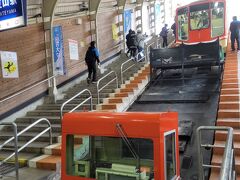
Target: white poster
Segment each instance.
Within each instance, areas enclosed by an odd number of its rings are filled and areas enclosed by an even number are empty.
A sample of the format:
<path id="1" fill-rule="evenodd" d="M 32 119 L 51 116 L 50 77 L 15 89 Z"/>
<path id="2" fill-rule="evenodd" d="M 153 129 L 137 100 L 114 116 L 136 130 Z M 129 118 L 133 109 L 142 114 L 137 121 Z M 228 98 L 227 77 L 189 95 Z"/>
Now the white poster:
<path id="1" fill-rule="evenodd" d="M 19 78 L 18 66 L 17 57 L 17 53 L 15 52 L 1 51 L 0 54 L 1 52 L 1 56 L 2 72 L 3 78 Z"/>
<path id="2" fill-rule="evenodd" d="M 71 39 L 68 39 L 69 43 L 69 49 L 70 59 L 73 60 L 79 60 L 78 44 L 78 43 L 79 42 Z"/>

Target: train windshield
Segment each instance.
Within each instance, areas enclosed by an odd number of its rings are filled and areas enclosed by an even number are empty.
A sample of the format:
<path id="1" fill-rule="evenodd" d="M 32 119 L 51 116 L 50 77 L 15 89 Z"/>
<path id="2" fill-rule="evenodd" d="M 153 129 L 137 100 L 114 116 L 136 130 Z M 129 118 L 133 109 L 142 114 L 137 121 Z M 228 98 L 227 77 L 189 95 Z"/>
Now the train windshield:
<path id="1" fill-rule="evenodd" d="M 188 28 L 189 30 L 188 23 L 188 8 L 181 8 L 183 9 L 179 9 L 178 12 L 178 38 L 180 40 L 187 40 L 188 38 Z"/>
<path id="2" fill-rule="evenodd" d="M 203 4 L 190 6 L 190 24 L 191 30 L 198 30 L 206 28 L 208 28 L 210 23 L 209 22 L 209 4 L 207 3 L 208 4 Z"/>
<path id="3" fill-rule="evenodd" d="M 67 145 L 66 149 L 67 159 L 67 174 L 73 176 L 77 176 L 87 178 L 95 178 L 98 180 L 143 180 L 147 179 L 150 180 L 154 179 L 154 167 L 153 146 L 153 142 L 151 139 L 135 138 L 127 138 L 127 144 L 125 139 L 120 138 L 122 137 L 89 136 L 67 135 Z"/>
<path id="4" fill-rule="evenodd" d="M 224 3 L 222 2 L 215 2 L 211 3 L 211 28 L 212 26 L 211 33 L 212 31 L 211 36 L 212 38 L 216 37 L 221 36 L 224 34 L 224 28 L 225 30 L 224 23 Z"/>

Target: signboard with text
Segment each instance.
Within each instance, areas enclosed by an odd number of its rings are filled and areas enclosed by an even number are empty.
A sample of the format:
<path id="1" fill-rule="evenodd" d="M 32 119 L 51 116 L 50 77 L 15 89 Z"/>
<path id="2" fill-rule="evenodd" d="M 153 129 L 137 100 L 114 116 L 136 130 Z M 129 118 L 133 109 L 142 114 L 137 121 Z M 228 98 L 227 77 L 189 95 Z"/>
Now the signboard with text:
<path id="1" fill-rule="evenodd" d="M 1 31 L 18 27 L 27 25 L 26 24 L 27 19 L 26 14 L 26 0 L 0 0 L 0 31 Z"/>
<path id="2" fill-rule="evenodd" d="M 53 42 L 54 64 L 54 68 L 55 74 L 64 75 L 66 74 L 65 64 L 64 47 L 63 39 L 62 28 L 61 26 L 56 26 L 54 27 L 53 28 Z"/>

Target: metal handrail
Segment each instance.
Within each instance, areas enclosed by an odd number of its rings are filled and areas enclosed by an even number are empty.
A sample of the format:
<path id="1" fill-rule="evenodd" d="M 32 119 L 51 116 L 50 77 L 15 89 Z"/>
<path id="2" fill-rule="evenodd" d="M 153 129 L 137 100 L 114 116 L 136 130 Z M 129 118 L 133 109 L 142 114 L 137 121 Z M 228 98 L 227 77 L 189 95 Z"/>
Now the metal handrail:
<path id="1" fill-rule="evenodd" d="M 32 89 L 37 86 L 41 84 L 45 83 L 45 82 L 55 78 L 57 76 L 55 75 L 53 76 L 52 76 L 35 84 L 25 89 L 21 90 L 18 92 L 2 100 L 0 100 L 0 103 L 2 103 L 19 95 L 31 89 Z"/>
<path id="2" fill-rule="evenodd" d="M 52 129 L 51 124 L 48 119 L 44 118 L 41 118 L 24 129 L 21 132 L 17 133 L 17 125 L 14 123 L 10 124 L 14 126 L 14 136 L 5 141 L 1 146 L 0 144 L 0 150 L 6 145 L 12 141 L 15 140 L 15 152 L 10 155 L 6 158 L 0 162 L 0 165 L 6 162 L 14 156 L 16 157 L 15 159 L 15 163 L 18 165 L 15 168 L 19 169 L 18 164 L 18 153 L 24 149 L 26 147 L 37 139 L 48 131 L 49 131 L 49 139 L 50 146 L 52 143 Z M 48 128 L 47 128 L 41 132 L 33 138 L 30 140 L 25 144 L 19 148 L 18 147 L 18 140 L 17 140 L 19 136 L 20 136 L 27 131 L 36 125 L 40 123 L 41 122 L 46 122 L 48 126 Z M 17 179 L 19 178 L 18 175 L 17 169 L 16 171 L 17 175 Z M 0 124 L 1 125 L 8 125 L 3 123 L 4 124 Z"/>
<path id="3" fill-rule="evenodd" d="M 136 66 L 136 64 L 135 63 L 130 66 L 127 66 L 129 67 L 124 70 L 123 71 L 123 66 L 129 62 L 133 60 L 131 58 L 129 59 L 125 62 L 121 64 L 120 74 L 121 78 L 121 83 L 124 84 L 123 75 L 124 71 L 125 73 L 126 71 L 134 66 Z"/>
<path id="4" fill-rule="evenodd" d="M 234 144 L 233 146 L 233 128 L 229 127 L 224 127 L 206 126 L 202 126 L 197 129 L 197 135 L 198 155 L 199 180 L 204 180 L 204 167 L 206 168 L 210 168 L 214 167 L 217 168 L 221 168 L 220 173 L 220 180 L 232 180 L 232 177 L 234 177 L 235 167 Z M 203 161 L 203 157 L 201 149 L 201 147 L 211 147 L 211 148 L 216 147 L 218 146 L 212 145 L 202 145 L 201 142 L 201 131 L 204 130 L 219 131 L 217 130 L 228 131 L 226 143 L 224 147 L 225 147 L 223 158 L 223 162 L 222 162 L 221 166 L 209 165 L 204 164 Z"/>
<path id="5" fill-rule="evenodd" d="M 85 100 L 69 111 L 70 113 L 74 111 L 81 106 L 86 102 L 89 100 L 90 100 L 90 108 L 91 112 L 93 110 L 93 106 L 92 99 L 93 98 L 92 95 L 91 91 L 89 89 L 85 89 L 83 90 L 77 94 L 75 95 L 71 98 L 65 102 L 61 105 L 60 115 L 61 121 L 63 117 L 63 110 L 66 104 L 67 104 L 76 98 L 81 95 L 85 92 L 88 92 L 89 96 L 89 97 L 85 99 Z"/>
<path id="6" fill-rule="evenodd" d="M 13 131 L 14 137 L 13 135 L 14 141 L 15 149 L 14 147 L 15 155 L 15 167 L 16 175 L 16 179 L 19 180 L 19 170 L 18 155 L 18 148 L 17 150 L 18 144 L 17 130 L 17 126 L 16 123 L 0 123 L 0 126 L 11 126 L 13 127 Z M 0 162 L 0 166 L 2 164 L 1 160 Z M 3 147 L 0 147 L 0 151 L 2 148 Z M 1 177 L 1 173 L 0 175 Z"/>
<path id="7" fill-rule="evenodd" d="M 154 42 L 151 43 L 145 46 L 147 47 L 144 49 L 146 49 L 146 53 L 145 56 L 147 60 L 147 62 L 150 62 L 149 57 L 149 47 L 153 45 L 154 44 L 156 43 Z"/>
<path id="8" fill-rule="evenodd" d="M 99 105 L 100 103 L 100 98 L 99 100 L 100 96 L 100 90 L 101 92 L 104 88 L 115 80 L 116 80 L 116 86 L 118 89 L 118 79 L 117 75 L 115 71 L 112 71 L 110 72 L 101 78 L 97 81 L 97 101 Z M 110 81 L 106 84 L 100 89 L 99 90 L 99 85 L 102 80 L 111 75 L 112 74 L 116 75 L 115 76 L 115 78 Z"/>

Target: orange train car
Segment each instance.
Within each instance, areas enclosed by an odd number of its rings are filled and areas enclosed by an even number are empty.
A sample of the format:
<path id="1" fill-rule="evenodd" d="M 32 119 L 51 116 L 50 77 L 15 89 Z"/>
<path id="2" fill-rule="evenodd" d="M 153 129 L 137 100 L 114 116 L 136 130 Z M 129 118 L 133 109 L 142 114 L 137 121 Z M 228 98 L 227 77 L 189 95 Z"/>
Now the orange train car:
<path id="1" fill-rule="evenodd" d="M 161 180 L 180 179 L 178 137 L 178 120 L 177 113 L 150 113 L 134 112 L 128 113 L 88 112 L 82 112 L 80 113 L 71 113 L 65 114 L 62 123 L 62 180 L 92 180 L 96 179 L 101 180 Z"/>
<path id="2" fill-rule="evenodd" d="M 219 38 L 220 44 L 225 51 L 227 44 L 227 37 L 226 14 L 226 0 L 200 0 L 202 1 L 197 1 L 181 7 L 177 8 L 176 13 L 176 20 L 175 18 L 176 26 L 176 43 L 192 44 L 212 42 Z"/>

